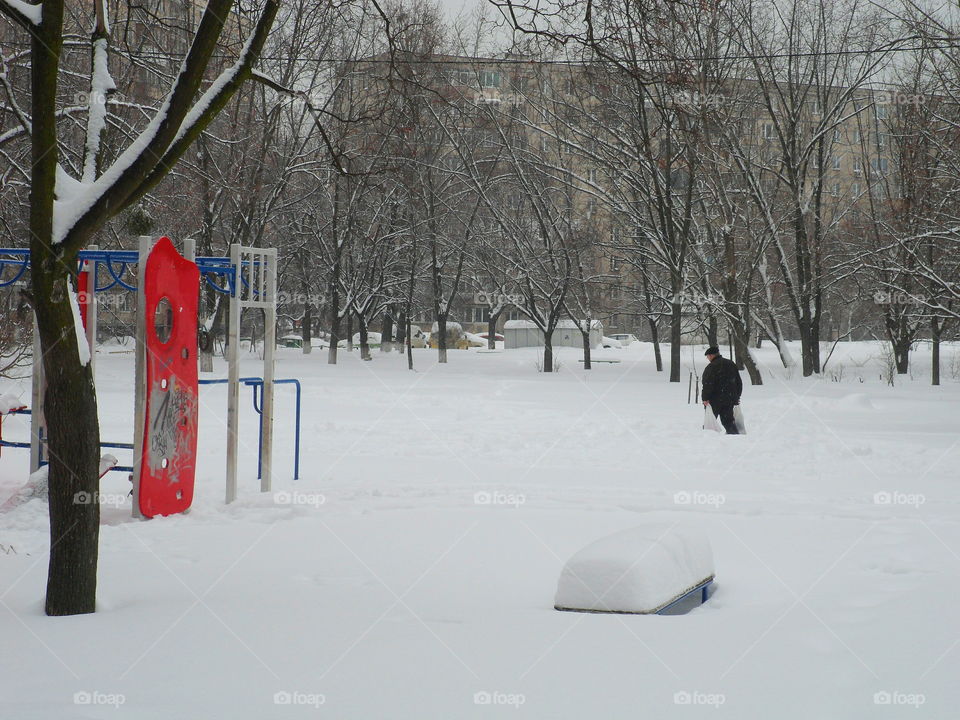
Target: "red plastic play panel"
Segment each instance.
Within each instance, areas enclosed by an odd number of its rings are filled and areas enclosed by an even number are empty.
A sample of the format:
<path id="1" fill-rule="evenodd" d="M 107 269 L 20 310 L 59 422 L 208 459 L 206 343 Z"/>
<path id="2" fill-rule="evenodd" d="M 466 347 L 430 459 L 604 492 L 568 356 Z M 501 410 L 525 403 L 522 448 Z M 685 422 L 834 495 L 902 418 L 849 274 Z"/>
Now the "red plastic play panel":
<path id="1" fill-rule="evenodd" d="M 146 355 L 146 415 L 140 467 L 139 498 L 140 512 L 147 517 L 179 513 L 190 507 L 193 498 L 197 445 L 197 399 L 198 389 L 197 330 L 199 271 L 196 264 L 183 258 L 166 236 L 155 245 L 148 258 L 145 269 Z"/>

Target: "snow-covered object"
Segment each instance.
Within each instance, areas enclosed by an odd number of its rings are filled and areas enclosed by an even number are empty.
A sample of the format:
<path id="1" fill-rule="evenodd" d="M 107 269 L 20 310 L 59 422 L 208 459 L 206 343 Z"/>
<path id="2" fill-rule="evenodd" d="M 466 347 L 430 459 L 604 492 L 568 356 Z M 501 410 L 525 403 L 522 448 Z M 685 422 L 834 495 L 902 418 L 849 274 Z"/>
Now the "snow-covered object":
<path id="1" fill-rule="evenodd" d="M 461 334 L 463 331 L 462 325 L 460 323 L 448 320 L 446 323 L 446 330 L 448 334 L 456 332 Z M 431 329 L 431 333 L 439 333 L 439 325 L 437 322 L 433 322 Z"/>
<path id="2" fill-rule="evenodd" d="M 0 506 L 0 511 L 6 512 L 15 508 L 33 499 L 39 499 L 46 500 L 48 496 L 48 481 L 49 465 L 45 465 L 29 476 L 28 482 L 5 500 Z"/>
<path id="3" fill-rule="evenodd" d="M 0 395 L 0 415 L 5 415 L 10 413 L 25 406 L 23 402 L 15 396 L 10 394 Z"/>
<path id="4" fill-rule="evenodd" d="M 559 578 L 554 607 L 559 610 L 571 610 L 646 614 L 656 612 L 702 583 L 715 577 L 711 546 L 705 536 L 695 530 L 659 525 L 648 525 L 616 533 L 598 540 L 579 551 L 567 561 Z"/>
<path id="5" fill-rule="evenodd" d="M 544 343 L 544 334 L 531 320 L 510 320 L 505 323 L 503 332 L 505 345 L 507 349 L 526 347 L 542 347 Z M 581 348 L 583 344 L 583 339 L 577 322 L 567 319 L 559 320 L 552 334 L 552 346 L 557 347 L 572 347 Z M 600 344 L 602 335 L 602 323 L 594 319 L 589 336 L 590 347 L 596 347 Z"/>
<path id="6" fill-rule="evenodd" d="M 607 347 L 619 349 L 623 349 L 623 344 L 618 340 L 610 337 L 604 336 L 602 340 L 603 347 Z"/>
<path id="7" fill-rule="evenodd" d="M 65 281 L 73 318 L 77 344 L 78 356 L 81 365 L 88 365 L 90 360 L 90 350 L 80 312 L 77 295 L 73 290 L 70 284 L 68 277 Z"/>

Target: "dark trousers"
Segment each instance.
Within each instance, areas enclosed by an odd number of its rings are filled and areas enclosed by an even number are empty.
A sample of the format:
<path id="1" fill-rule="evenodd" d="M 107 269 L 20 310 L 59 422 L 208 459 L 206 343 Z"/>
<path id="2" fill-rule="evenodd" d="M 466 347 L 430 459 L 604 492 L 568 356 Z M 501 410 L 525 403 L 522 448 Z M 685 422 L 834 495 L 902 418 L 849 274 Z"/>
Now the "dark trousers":
<path id="1" fill-rule="evenodd" d="M 727 434 L 739 434 L 734 417 L 733 409 L 734 405 L 730 403 L 719 403 L 711 402 L 711 407 L 715 416 L 719 419 Z"/>

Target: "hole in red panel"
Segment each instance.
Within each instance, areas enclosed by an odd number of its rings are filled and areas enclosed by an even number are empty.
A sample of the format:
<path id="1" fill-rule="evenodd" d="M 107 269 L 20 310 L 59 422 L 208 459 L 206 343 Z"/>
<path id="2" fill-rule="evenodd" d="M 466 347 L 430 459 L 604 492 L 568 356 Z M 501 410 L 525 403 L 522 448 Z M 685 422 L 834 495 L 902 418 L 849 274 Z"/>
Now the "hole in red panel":
<path id="1" fill-rule="evenodd" d="M 154 317 L 154 330 L 158 340 L 162 343 L 167 343 L 172 335 L 173 325 L 173 308 L 168 298 L 164 296 L 157 305 Z"/>
<path id="2" fill-rule="evenodd" d="M 178 499 L 178 500 L 182 499 L 183 495 L 182 491 L 179 491 L 179 489 L 176 493 L 176 499 Z"/>
<path id="3" fill-rule="evenodd" d="M 181 350 L 181 358 L 185 360 L 189 358 L 189 351 L 186 347 Z"/>
<path id="4" fill-rule="evenodd" d="M 165 469 L 168 467 L 169 462 L 167 458 L 162 458 L 161 463 L 161 467 Z"/>
<path id="5" fill-rule="evenodd" d="M 168 381 L 166 378 L 162 378 L 160 382 L 160 385 L 161 389 L 166 390 L 168 386 Z"/>

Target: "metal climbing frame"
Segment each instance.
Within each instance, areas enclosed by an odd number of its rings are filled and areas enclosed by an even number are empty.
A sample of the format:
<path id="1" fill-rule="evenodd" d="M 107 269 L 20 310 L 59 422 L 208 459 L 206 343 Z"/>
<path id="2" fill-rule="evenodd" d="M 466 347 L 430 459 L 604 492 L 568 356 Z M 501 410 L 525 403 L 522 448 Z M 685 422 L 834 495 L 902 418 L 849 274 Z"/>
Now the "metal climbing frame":
<path id="1" fill-rule="evenodd" d="M 239 391 L 240 379 L 239 356 L 241 314 L 244 308 L 256 308 L 264 311 L 263 389 L 260 408 L 261 468 L 261 492 L 268 492 L 272 487 L 272 465 L 276 308 L 277 282 L 277 249 L 247 248 L 234 244 L 231 248 L 230 260 L 235 273 L 230 302 L 228 338 L 228 397 L 226 479 L 226 502 L 230 503 L 236 498 L 239 439 Z"/>
<path id="2" fill-rule="evenodd" d="M 228 348 L 228 436 L 226 502 L 232 502 L 237 493 L 239 394 L 239 344 L 241 311 L 246 308 L 263 309 L 265 316 L 265 332 L 261 398 L 258 409 L 260 413 L 260 441 L 261 491 L 270 491 L 272 484 L 272 450 L 273 428 L 277 266 L 277 249 L 246 248 L 234 243 L 229 257 L 195 257 L 195 240 L 185 239 L 183 255 L 197 264 L 203 282 L 220 293 L 230 296 Z M 156 238 L 140 236 L 138 250 L 102 250 L 93 245 L 78 254 L 79 274 L 83 276 L 79 299 L 86 318 L 86 334 L 92 349 L 95 340 L 97 293 L 117 287 L 138 293 L 138 307 L 142 307 L 142 276 L 135 286 L 124 279 L 136 266 L 141 275 Z M 33 381 L 31 403 L 31 472 L 36 471 L 45 461 L 45 425 L 43 413 L 44 380 L 41 363 L 33 363 Z M 0 288 L 13 285 L 23 278 L 30 263 L 30 250 L 23 248 L 0 248 Z M 134 443 L 109 443 L 111 447 L 133 448 L 135 459 L 143 433 L 143 393 L 139 383 L 143 377 L 142 352 L 137 351 L 137 386 Z M 39 336 L 34 331 L 34 357 L 40 357 Z M 141 324 L 138 320 L 137 342 L 140 349 L 143 340 Z M 105 271 L 107 278 L 103 284 L 99 284 L 100 269 Z M 12 267 L 13 275 L 5 280 L 2 273 Z M 117 466 L 117 470 L 130 470 L 129 466 Z"/>

